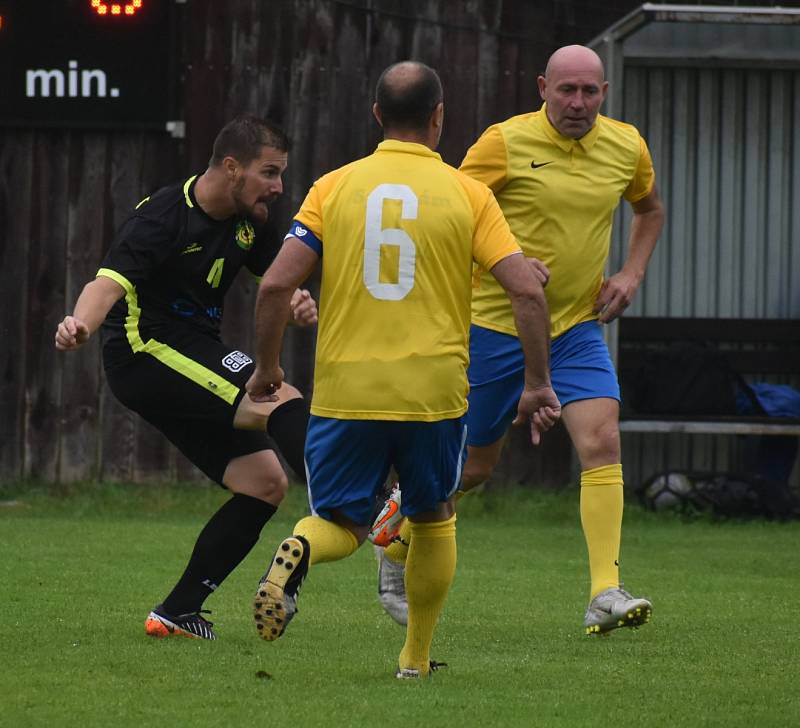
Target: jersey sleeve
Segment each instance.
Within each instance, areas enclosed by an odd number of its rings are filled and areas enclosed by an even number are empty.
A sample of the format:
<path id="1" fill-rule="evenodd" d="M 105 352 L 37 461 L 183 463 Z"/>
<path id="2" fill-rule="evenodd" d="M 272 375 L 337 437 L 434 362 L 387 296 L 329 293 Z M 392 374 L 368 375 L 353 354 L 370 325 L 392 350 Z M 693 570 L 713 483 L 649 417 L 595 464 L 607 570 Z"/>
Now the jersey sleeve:
<path id="1" fill-rule="evenodd" d="M 481 136 L 468 150 L 459 170 L 488 186 L 494 192 L 498 192 L 507 182 L 507 152 L 505 142 L 499 127 L 495 125 L 488 128 Z"/>
<path id="2" fill-rule="evenodd" d="M 320 257 L 323 253 L 324 229 L 323 206 L 326 199 L 338 183 L 344 171 L 353 165 L 348 165 L 323 175 L 313 184 L 299 210 L 295 216 L 287 236 L 294 236 L 312 248 Z"/>
<path id="3" fill-rule="evenodd" d="M 492 192 L 483 186 L 484 195 L 479 196 L 479 205 L 472 204 L 476 212 L 476 217 L 473 238 L 473 258 L 482 270 L 488 271 L 501 260 L 513 254 L 522 252 L 520 247 L 509 226 Z M 473 193 L 477 197 L 481 193 Z"/>
<path id="4" fill-rule="evenodd" d="M 632 203 L 640 200 L 647 196 L 652 190 L 655 182 L 655 174 L 650 153 L 644 138 L 639 136 L 640 149 L 639 160 L 633 177 L 631 181 L 622 196 L 628 201 Z"/>
<path id="5" fill-rule="evenodd" d="M 155 220 L 135 215 L 124 223 L 103 261 L 98 274 L 115 280 L 127 288 L 126 283 L 134 285 L 149 278 L 154 270 L 160 266 L 171 254 L 176 244 L 175 238 L 165 226 Z"/>
<path id="6" fill-rule="evenodd" d="M 311 231 L 318 240 L 323 241 L 323 226 L 321 186 L 324 186 L 324 178 L 315 182 L 309 191 L 294 219 L 298 223 Z"/>

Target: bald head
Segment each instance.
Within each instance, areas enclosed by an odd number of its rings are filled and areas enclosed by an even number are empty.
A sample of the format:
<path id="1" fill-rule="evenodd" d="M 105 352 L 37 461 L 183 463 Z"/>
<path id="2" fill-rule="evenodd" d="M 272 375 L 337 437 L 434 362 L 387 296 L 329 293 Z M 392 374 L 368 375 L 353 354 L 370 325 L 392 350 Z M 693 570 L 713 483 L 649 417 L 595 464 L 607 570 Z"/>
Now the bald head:
<path id="1" fill-rule="evenodd" d="M 569 45 L 558 49 L 553 53 L 548 61 L 545 73 L 546 79 L 576 72 L 594 75 L 602 82 L 604 81 L 604 70 L 602 62 L 597 53 L 588 47 L 577 45 Z"/>
<path id="2" fill-rule="evenodd" d="M 570 138 L 578 139 L 585 135 L 593 126 L 600 108 L 606 96 L 608 85 L 604 77 L 604 69 L 600 57 L 592 50 L 584 46 L 570 45 L 561 48 L 554 52 L 548 62 L 544 76 L 539 76 L 538 83 L 540 94 L 547 105 L 547 116 L 552 125 L 563 135 Z"/>
<path id="3" fill-rule="evenodd" d="M 386 132 L 405 131 L 422 133 L 427 129 L 432 115 L 442 100 L 443 94 L 440 80 L 436 72 L 425 64 L 413 61 L 402 61 L 386 68 L 379 78 L 376 89 L 376 113 Z"/>

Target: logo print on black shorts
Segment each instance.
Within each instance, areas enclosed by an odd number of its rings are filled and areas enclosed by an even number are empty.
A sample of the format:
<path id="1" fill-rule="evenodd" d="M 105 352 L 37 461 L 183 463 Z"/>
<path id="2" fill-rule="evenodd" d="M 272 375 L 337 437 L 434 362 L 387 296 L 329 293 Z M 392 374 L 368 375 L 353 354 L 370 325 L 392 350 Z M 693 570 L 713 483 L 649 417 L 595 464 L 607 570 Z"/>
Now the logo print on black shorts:
<path id="1" fill-rule="evenodd" d="M 240 351 L 236 350 L 225 356 L 222 360 L 222 364 L 228 369 L 233 372 L 237 372 L 246 366 L 252 363 L 254 361 L 247 355 Z"/>

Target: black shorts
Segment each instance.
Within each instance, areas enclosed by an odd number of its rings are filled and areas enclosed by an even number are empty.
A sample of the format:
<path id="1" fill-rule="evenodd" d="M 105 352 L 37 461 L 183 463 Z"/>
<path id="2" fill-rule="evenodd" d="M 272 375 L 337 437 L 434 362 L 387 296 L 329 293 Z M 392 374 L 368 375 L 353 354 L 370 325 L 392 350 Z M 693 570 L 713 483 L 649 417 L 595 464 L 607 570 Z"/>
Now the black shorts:
<path id="1" fill-rule="evenodd" d="M 125 363 L 106 370 L 106 377 L 112 391 L 119 401 L 158 429 L 195 465 L 211 479 L 220 484 L 227 465 L 234 458 L 275 447 L 266 432 L 233 429 L 234 416 L 245 391 L 244 386 L 254 369 L 254 362 L 248 355 L 210 337 L 192 335 L 171 341 L 169 345 L 148 343 L 146 350 L 135 354 Z"/>

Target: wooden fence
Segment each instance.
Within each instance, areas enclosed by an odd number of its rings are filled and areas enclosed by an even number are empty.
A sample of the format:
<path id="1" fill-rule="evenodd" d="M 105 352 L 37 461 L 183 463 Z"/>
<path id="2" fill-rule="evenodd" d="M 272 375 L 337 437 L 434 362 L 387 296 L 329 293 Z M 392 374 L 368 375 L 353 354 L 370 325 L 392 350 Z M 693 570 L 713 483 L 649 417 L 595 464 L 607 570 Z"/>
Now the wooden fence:
<path id="1" fill-rule="evenodd" d="M 279 2 L 192 0 L 177 7 L 182 18 L 175 43 L 187 137 L 177 141 L 165 133 L 5 128 L 0 136 L 0 480 L 26 478 L 57 482 L 91 478 L 118 480 L 194 479 L 200 476 L 158 433 L 119 405 L 104 385 L 97 339 L 72 356 L 56 353 L 52 341 L 56 324 L 72 306 L 85 282 L 93 277 L 114 232 L 138 200 L 161 185 L 205 168 L 214 134 L 229 117 L 244 110 L 271 117 L 286 127 L 294 141 L 284 195 L 272 214 L 284 226 L 312 181 L 323 172 L 371 152 L 380 138 L 370 113 L 374 86 L 381 69 L 406 57 L 421 60 L 439 69 L 445 88 L 446 120 L 440 151 L 446 161 L 457 165 L 469 145 L 489 123 L 539 106 L 534 80 L 554 48 L 567 43 L 587 41 L 634 6 L 635 2 L 490 0 L 435 2 L 420 0 L 285 0 Z M 512 453 L 501 470 L 504 476 L 558 486 L 570 479 L 569 443 L 563 431 L 548 434 L 546 446 L 536 453 Z M 253 284 L 243 281 L 226 303 L 225 338 L 246 350 L 251 342 Z M 285 359 L 288 378 L 306 392 L 311 389 L 313 332 L 295 331 L 289 338 Z"/>

